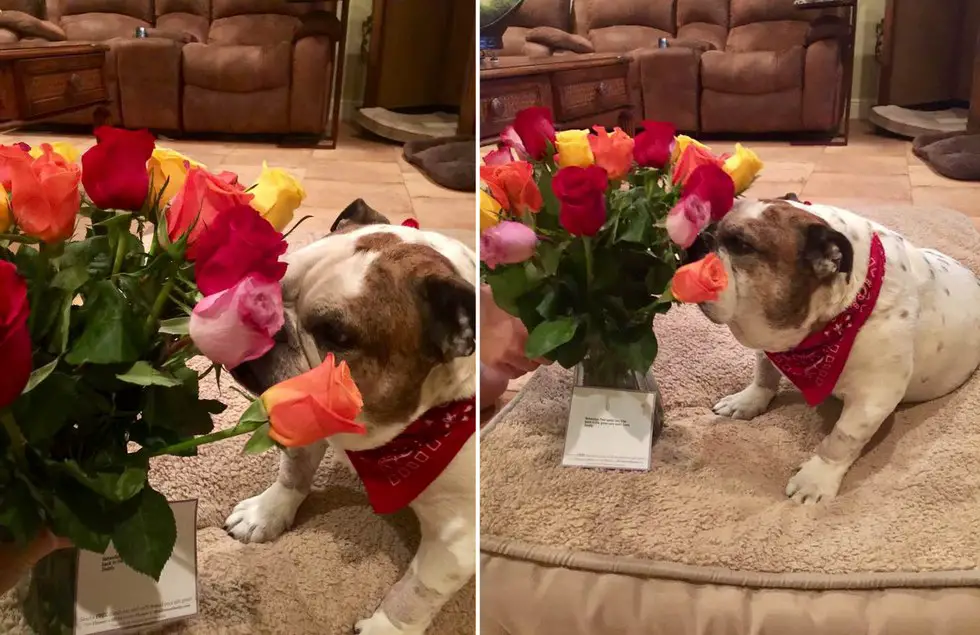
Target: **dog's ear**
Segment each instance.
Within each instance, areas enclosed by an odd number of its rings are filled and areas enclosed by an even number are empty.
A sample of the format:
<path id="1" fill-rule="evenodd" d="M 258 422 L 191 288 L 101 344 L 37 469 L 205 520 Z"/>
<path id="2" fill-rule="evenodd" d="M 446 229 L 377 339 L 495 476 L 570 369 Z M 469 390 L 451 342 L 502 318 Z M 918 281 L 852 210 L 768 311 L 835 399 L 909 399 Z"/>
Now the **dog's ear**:
<path id="1" fill-rule="evenodd" d="M 850 282 L 850 276 L 853 269 L 853 247 L 846 236 L 824 224 L 820 223 L 806 226 L 802 258 L 820 280 L 828 279 L 835 274 L 845 274 Z"/>
<path id="2" fill-rule="evenodd" d="M 390 220 L 386 217 L 372 208 L 362 199 L 358 198 L 346 207 L 338 216 L 330 228 L 332 233 L 349 224 L 357 225 L 386 224 L 390 224 Z"/>
<path id="3" fill-rule="evenodd" d="M 458 276 L 451 277 L 432 275 L 419 280 L 418 287 L 423 315 L 423 344 L 429 353 L 444 363 L 456 358 L 472 355 L 475 351 L 476 319 L 476 294 L 473 286 Z"/>

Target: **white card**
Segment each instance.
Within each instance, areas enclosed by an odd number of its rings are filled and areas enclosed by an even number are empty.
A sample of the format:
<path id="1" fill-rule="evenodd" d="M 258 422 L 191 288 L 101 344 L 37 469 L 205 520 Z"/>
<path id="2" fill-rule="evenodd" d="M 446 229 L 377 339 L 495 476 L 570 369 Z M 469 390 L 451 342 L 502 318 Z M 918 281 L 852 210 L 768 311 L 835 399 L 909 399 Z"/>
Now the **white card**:
<path id="1" fill-rule="evenodd" d="M 656 404 L 656 394 L 646 392 L 584 387 L 574 387 L 572 396 L 562 465 L 584 467 L 643 470 L 650 470 L 653 436 L 653 420 Z"/>
<path id="2" fill-rule="evenodd" d="M 76 582 L 75 635 L 89 635 L 129 629 L 166 622 L 195 615 L 198 611 L 196 541 L 197 500 L 170 502 L 176 520 L 177 538 L 172 556 L 163 569 L 159 582 L 130 568 L 122 562 L 112 544 L 103 555 L 80 549 Z"/>

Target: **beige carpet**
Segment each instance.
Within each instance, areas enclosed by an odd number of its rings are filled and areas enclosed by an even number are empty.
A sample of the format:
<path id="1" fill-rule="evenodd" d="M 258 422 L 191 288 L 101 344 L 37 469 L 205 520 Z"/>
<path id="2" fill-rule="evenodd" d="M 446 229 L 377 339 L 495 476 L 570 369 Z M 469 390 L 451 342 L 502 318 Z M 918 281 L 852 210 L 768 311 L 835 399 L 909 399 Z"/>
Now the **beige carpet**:
<path id="1" fill-rule="evenodd" d="M 653 453 L 653 469 L 645 474 L 560 467 L 571 375 L 558 367 L 542 369 L 483 433 L 481 448 L 481 535 L 593 553 L 760 572 L 900 572 L 974 569 L 980 554 L 980 374 L 952 395 L 929 403 L 903 408 L 883 426 L 882 432 L 846 476 L 839 497 L 830 504 L 803 507 L 787 501 L 783 491 L 789 477 L 831 427 L 840 410 L 839 401 L 811 410 L 785 383 L 770 412 L 750 422 L 734 421 L 711 414 L 710 407 L 721 397 L 742 388 L 751 377 L 751 354 L 740 347 L 725 328 L 713 326 L 694 307 L 683 307 L 655 321 L 661 349 L 655 367 L 666 409 L 666 428 Z M 941 209 L 894 208 L 858 211 L 903 233 L 917 245 L 937 248 L 980 271 L 980 238 L 967 218 Z"/>
<path id="2" fill-rule="evenodd" d="M 374 515 L 357 479 L 345 467 L 332 460 L 329 450 L 318 474 L 312 494 L 299 511 L 295 526 L 274 543 L 245 545 L 229 537 L 221 528 L 225 518 L 239 500 L 259 493 L 275 480 L 279 454 L 273 450 L 258 456 L 243 456 L 244 436 L 204 447 L 198 457 L 188 459 L 160 458 L 150 472 L 154 485 L 172 500 L 198 498 L 198 555 L 200 616 L 166 628 L 161 632 L 205 634 L 229 633 L 337 635 L 351 633 L 354 622 L 373 613 L 386 592 L 405 571 L 418 543 L 418 527 L 410 509 L 391 516 Z M 472 583 L 447 604 L 430 631 L 430 635 L 467 635 L 475 632 L 475 597 Z M 231 405 L 217 420 L 218 428 L 233 426 L 246 404 L 245 399 L 229 388 L 230 379 L 224 374 L 220 398 Z M 14 634 L 27 633 L 9 593 L 0 603 L 0 632 Z M 218 394 L 212 376 L 202 384 L 202 395 L 213 398 Z"/>

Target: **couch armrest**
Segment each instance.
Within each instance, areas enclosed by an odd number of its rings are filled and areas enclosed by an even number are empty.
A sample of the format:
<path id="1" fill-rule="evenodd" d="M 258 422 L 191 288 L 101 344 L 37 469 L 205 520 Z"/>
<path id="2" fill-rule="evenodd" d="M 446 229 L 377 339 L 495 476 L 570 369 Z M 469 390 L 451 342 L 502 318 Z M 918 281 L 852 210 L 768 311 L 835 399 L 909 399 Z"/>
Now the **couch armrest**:
<path id="1" fill-rule="evenodd" d="M 21 38 L 32 37 L 52 41 L 63 41 L 67 39 L 65 32 L 61 27 L 47 20 L 42 20 L 27 13 L 11 10 L 0 11 L 0 27 L 15 33 Z"/>
<path id="2" fill-rule="evenodd" d="M 342 25 L 338 19 L 334 14 L 325 12 L 314 12 L 301 16 L 301 25 L 294 37 L 294 42 L 307 37 L 324 36 L 328 38 L 333 42 L 339 42 L 342 36 Z"/>
<path id="3" fill-rule="evenodd" d="M 847 38 L 849 34 L 849 26 L 841 17 L 832 15 L 825 15 L 817 18 L 812 21 L 806 34 L 805 45 L 808 46 L 818 41 L 825 40 L 836 40 L 841 41 Z"/>
<path id="4" fill-rule="evenodd" d="M 803 84 L 802 120 L 805 131 L 831 131 L 838 125 L 842 114 L 844 89 L 843 84 L 843 66 L 840 53 L 841 46 L 836 40 L 828 39 L 815 42 L 806 48 Z"/>
<path id="5" fill-rule="evenodd" d="M 585 54 L 594 53 L 594 44 L 584 36 L 566 32 L 556 28 L 544 26 L 531 29 L 526 36 L 526 42 L 537 44 L 548 47 L 552 52 L 563 51 Z"/>
<path id="6" fill-rule="evenodd" d="M 313 35 L 299 39 L 293 46 L 292 70 L 290 89 L 289 131 L 293 133 L 312 134 L 324 134 L 324 123 L 331 96 L 334 56 L 334 42 L 330 37 L 323 35 Z"/>
<path id="7" fill-rule="evenodd" d="M 700 64 L 702 52 L 699 48 L 673 46 L 665 49 L 651 48 L 639 49 L 629 53 L 632 60 L 631 66 L 634 70 L 642 97 L 642 110 L 640 119 L 670 122 L 680 131 L 695 132 L 699 129 L 700 95 Z"/>

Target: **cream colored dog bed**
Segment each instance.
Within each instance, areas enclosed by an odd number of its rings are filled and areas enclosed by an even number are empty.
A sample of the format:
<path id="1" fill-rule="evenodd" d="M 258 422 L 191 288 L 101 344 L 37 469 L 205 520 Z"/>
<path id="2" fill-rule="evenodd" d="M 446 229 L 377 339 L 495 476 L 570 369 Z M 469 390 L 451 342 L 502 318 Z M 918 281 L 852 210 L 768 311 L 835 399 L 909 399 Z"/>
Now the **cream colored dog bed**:
<path id="1" fill-rule="evenodd" d="M 560 467 L 571 375 L 558 367 L 541 369 L 512 403 L 483 430 L 481 452 L 481 621 L 484 635 L 813 635 L 974 635 L 980 631 L 980 374 L 947 398 L 899 409 L 844 479 L 838 498 L 829 504 L 798 506 L 783 495 L 787 480 L 833 424 L 841 408 L 836 400 L 811 410 L 786 383 L 769 412 L 748 423 L 717 417 L 709 409 L 719 398 L 742 388 L 751 377 L 752 355 L 740 347 L 725 328 L 714 326 L 693 307 L 682 307 L 655 322 L 661 348 L 655 368 L 666 408 L 666 429 L 654 447 L 652 471 L 637 473 Z M 937 248 L 980 272 L 980 237 L 968 218 L 948 210 L 895 207 L 855 210 L 898 231 L 918 245 Z"/>

